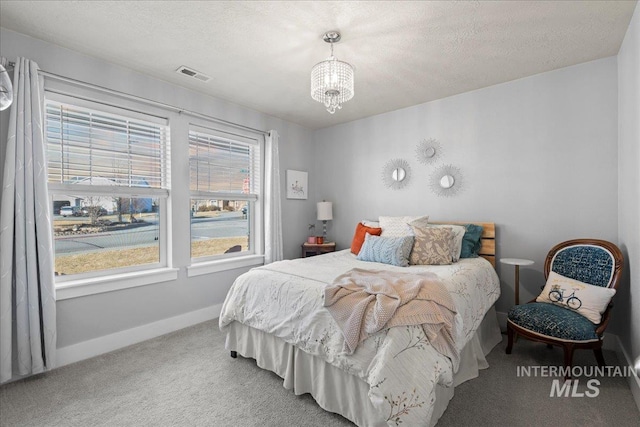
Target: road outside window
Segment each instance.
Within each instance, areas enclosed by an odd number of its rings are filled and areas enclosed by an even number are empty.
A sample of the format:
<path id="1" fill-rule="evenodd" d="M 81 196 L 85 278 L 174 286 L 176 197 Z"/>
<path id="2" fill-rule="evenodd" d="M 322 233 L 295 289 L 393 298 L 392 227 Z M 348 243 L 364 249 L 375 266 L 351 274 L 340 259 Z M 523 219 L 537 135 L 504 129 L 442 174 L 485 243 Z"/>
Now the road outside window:
<path id="1" fill-rule="evenodd" d="M 191 199 L 191 229 L 192 251 L 191 256 L 195 258 L 220 255 L 241 252 L 246 252 L 250 250 L 249 235 L 250 230 L 249 209 L 249 201 L 227 200 Z"/>
<path id="2" fill-rule="evenodd" d="M 55 270 L 57 275 L 69 275 L 160 263 L 160 246 L 159 235 L 160 215 L 157 198 L 103 197 L 99 201 L 92 201 L 99 204 L 86 204 L 82 206 L 66 206 L 61 208 L 59 212 L 53 211 L 53 217 L 55 260 Z M 92 203 L 90 195 L 53 195 L 57 199 L 70 199 L 75 203 Z"/>

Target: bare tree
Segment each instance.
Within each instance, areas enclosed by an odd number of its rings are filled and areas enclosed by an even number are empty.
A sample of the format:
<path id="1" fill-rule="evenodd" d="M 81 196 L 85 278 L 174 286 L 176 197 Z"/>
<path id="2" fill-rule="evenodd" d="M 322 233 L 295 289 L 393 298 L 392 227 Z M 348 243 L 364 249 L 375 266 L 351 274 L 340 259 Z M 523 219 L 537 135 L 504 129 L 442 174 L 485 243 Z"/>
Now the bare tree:
<path id="1" fill-rule="evenodd" d="M 119 199 L 121 206 L 120 212 L 129 213 L 129 218 L 131 223 L 138 222 L 134 216 L 136 213 L 139 214 L 147 208 L 147 199 L 141 198 L 123 198 L 125 197 Z"/>
<path id="2" fill-rule="evenodd" d="M 122 216 L 124 204 L 123 203 L 124 198 L 120 197 L 116 197 L 113 199 L 116 209 L 119 223 L 122 223 Z"/>
<path id="3" fill-rule="evenodd" d="M 97 224 L 98 218 L 102 215 L 103 211 L 103 207 L 99 204 L 100 202 L 100 197 L 89 196 L 84 198 L 84 203 L 83 210 L 85 210 L 90 220 L 91 225 Z"/>
<path id="4" fill-rule="evenodd" d="M 112 179 L 119 183 L 127 180 L 128 175 L 127 166 L 127 162 L 123 161 L 119 161 L 114 159 L 112 162 Z M 118 221 L 119 223 L 123 223 L 122 222 L 123 213 L 127 212 L 129 207 L 129 203 L 128 198 L 120 197 L 114 197 L 113 200 L 117 211 Z"/>

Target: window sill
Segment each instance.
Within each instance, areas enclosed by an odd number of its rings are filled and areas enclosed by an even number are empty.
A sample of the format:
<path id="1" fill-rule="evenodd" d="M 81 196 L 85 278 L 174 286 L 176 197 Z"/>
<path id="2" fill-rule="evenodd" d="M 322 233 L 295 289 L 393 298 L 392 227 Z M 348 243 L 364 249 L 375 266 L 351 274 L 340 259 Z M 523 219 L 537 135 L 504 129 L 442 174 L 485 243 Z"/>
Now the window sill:
<path id="1" fill-rule="evenodd" d="M 175 268 L 159 268 L 156 269 L 109 275 L 105 276 L 59 283 L 56 286 L 56 301 L 114 291 L 169 281 L 177 279 L 179 269 Z"/>
<path id="2" fill-rule="evenodd" d="M 264 255 L 247 255 L 249 256 L 235 257 L 231 259 L 218 260 L 198 263 L 187 267 L 187 276 L 191 277 L 218 272 L 225 271 L 237 268 L 260 266 L 264 264 Z"/>

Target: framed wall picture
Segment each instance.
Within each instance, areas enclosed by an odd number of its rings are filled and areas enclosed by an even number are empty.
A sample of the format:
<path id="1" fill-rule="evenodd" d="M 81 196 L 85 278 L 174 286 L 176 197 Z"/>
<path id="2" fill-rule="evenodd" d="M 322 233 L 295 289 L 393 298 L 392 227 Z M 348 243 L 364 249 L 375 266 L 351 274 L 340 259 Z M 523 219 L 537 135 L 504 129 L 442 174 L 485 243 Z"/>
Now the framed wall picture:
<path id="1" fill-rule="evenodd" d="M 308 174 L 307 172 L 292 170 L 286 170 L 286 182 L 287 188 L 286 195 L 287 199 L 308 199 Z"/>

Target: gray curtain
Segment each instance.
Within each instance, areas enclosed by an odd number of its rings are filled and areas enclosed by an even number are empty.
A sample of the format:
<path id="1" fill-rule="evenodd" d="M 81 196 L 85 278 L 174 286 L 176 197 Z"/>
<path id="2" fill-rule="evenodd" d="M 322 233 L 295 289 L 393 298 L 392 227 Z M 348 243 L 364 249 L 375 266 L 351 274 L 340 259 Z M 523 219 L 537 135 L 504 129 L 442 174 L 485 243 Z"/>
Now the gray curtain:
<path id="1" fill-rule="evenodd" d="M 279 136 L 275 130 L 271 130 L 266 137 L 265 146 L 266 155 L 265 158 L 265 198 L 264 202 L 265 216 L 265 265 L 283 259 L 282 215 L 281 214 L 281 195 L 279 157 L 279 150 L 278 148 Z"/>
<path id="2" fill-rule="evenodd" d="M 23 376 L 42 372 L 55 366 L 56 331 L 52 233 L 50 218 L 50 204 L 47 188 L 47 168 L 43 130 L 44 85 L 35 62 L 18 57 L 14 70 L 14 98 L 10 111 L 0 211 L 0 383 L 5 382 L 16 376 Z"/>

